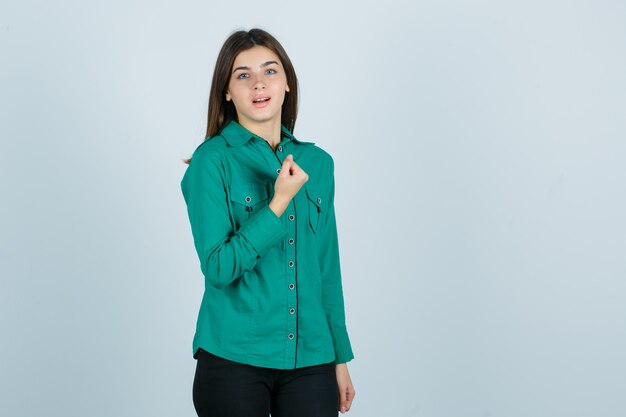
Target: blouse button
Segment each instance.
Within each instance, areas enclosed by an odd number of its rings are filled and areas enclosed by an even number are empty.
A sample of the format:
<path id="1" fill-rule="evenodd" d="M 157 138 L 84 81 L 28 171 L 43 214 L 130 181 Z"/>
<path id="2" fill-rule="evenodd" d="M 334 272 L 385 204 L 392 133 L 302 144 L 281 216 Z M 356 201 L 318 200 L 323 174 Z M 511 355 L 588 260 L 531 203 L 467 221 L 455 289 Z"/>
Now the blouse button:
<path id="1" fill-rule="evenodd" d="M 278 147 L 278 151 L 281 152 L 282 152 L 282 145 L 279 145 Z"/>
<path id="2" fill-rule="evenodd" d="M 293 221 L 295 217 L 294 215 L 289 215 L 289 220 Z"/>
<path id="3" fill-rule="evenodd" d="M 289 284 L 289 289 L 294 289 L 295 285 L 292 283 Z"/>
<path id="4" fill-rule="evenodd" d="M 294 338 L 294 334 L 293 333 L 289 333 L 288 337 L 289 339 L 293 339 Z"/>
<path id="5" fill-rule="evenodd" d="M 290 314 L 294 314 L 295 310 L 294 308 L 290 308 L 289 312 Z"/>
<path id="6" fill-rule="evenodd" d="M 293 267 L 294 263 L 293 261 L 289 261 L 288 263 L 289 267 Z"/>
<path id="7" fill-rule="evenodd" d="M 276 173 L 279 174 L 281 170 L 281 168 L 277 168 L 279 169 L 276 169 Z"/>
<path id="8" fill-rule="evenodd" d="M 321 204 L 321 198 L 318 197 L 317 200 L 318 204 Z"/>
<path id="9" fill-rule="evenodd" d="M 246 202 L 250 202 L 251 201 L 251 197 L 250 196 L 246 196 L 245 199 Z"/>
<path id="10" fill-rule="evenodd" d="M 294 243 L 294 239 L 292 238 L 291 237 L 288 241 L 289 244 L 293 244 Z"/>

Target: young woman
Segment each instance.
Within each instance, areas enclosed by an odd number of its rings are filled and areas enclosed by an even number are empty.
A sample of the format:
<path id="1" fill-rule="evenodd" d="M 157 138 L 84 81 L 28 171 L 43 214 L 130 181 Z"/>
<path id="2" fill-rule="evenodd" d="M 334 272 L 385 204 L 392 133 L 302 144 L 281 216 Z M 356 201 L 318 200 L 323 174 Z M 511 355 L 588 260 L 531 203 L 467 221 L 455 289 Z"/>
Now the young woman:
<path id="1" fill-rule="evenodd" d="M 354 358 L 346 326 L 334 205 L 334 162 L 331 156 L 312 142 L 299 140 L 293 135 L 298 103 L 298 82 L 290 60 L 280 43 L 266 31 L 254 29 L 231 33 L 217 57 L 210 94 L 206 140 L 194 150 L 181 183 L 194 241 L 205 283 L 193 344 L 193 354 L 197 364 L 193 387 L 194 406 L 199 416 L 261 417 L 274 416 L 322 417 L 336 416 L 349 410 L 355 394 L 346 363 Z"/>

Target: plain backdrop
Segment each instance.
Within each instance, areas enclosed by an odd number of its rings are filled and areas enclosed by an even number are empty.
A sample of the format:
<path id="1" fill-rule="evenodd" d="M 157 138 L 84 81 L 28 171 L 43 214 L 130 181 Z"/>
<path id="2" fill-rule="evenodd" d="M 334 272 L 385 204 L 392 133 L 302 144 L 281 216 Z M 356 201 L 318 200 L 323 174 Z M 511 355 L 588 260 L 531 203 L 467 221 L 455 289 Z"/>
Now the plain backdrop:
<path id="1" fill-rule="evenodd" d="M 210 83 L 218 50 L 231 31 L 261 27 L 278 37 L 292 59 L 300 80 L 300 112 L 294 133 L 332 153 L 336 164 L 336 202 L 347 324 L 356 358 L 348 365 L 357 393 L 349 415 L 364 417 L 605 417 L 626 415 L 626 184 L 626 7 L 622 1 L 359 1 L 276 2 L 50 1 L 2 0 L 0 10 L 0 415 L 10 417 L 67 417 L 194 416 L 191 392 L 195 363 L 190 348 L 204 285 L 180 188 L 186 159 L 204 138 Z"/>

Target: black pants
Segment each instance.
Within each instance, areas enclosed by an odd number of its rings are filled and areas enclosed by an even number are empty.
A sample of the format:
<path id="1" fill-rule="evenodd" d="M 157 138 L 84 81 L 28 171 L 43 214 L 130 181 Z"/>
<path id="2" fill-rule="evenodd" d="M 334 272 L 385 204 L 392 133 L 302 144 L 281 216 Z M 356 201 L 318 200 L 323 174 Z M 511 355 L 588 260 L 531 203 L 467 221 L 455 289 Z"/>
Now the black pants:
<path id="1" fill-rule="evenodd" d="M 338 417 L 339 395 L 334 362 L 290 370 L 285 370 L 252 366 L 221 358 L 200 348 L 197 359 L 197 364 L 193 386 L 193 401 L 198 417 L 267 417 L 271 413 L 272 417 Z"/>

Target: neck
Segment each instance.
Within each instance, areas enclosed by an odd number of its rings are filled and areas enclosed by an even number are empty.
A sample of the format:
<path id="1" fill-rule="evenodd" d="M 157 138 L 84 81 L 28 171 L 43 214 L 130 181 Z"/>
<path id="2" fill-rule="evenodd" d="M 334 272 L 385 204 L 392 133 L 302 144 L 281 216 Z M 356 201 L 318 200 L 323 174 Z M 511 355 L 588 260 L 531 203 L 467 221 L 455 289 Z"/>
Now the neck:
<path id="1" fill-rule="evenodd" d="M 280 118 L 264 121 L 266 122 L 256 122 L 240 118 L 239 123 L 244 127 L 251 132 L 267 141 L 273 149 L 281 142 L 281 123 Z"/>

